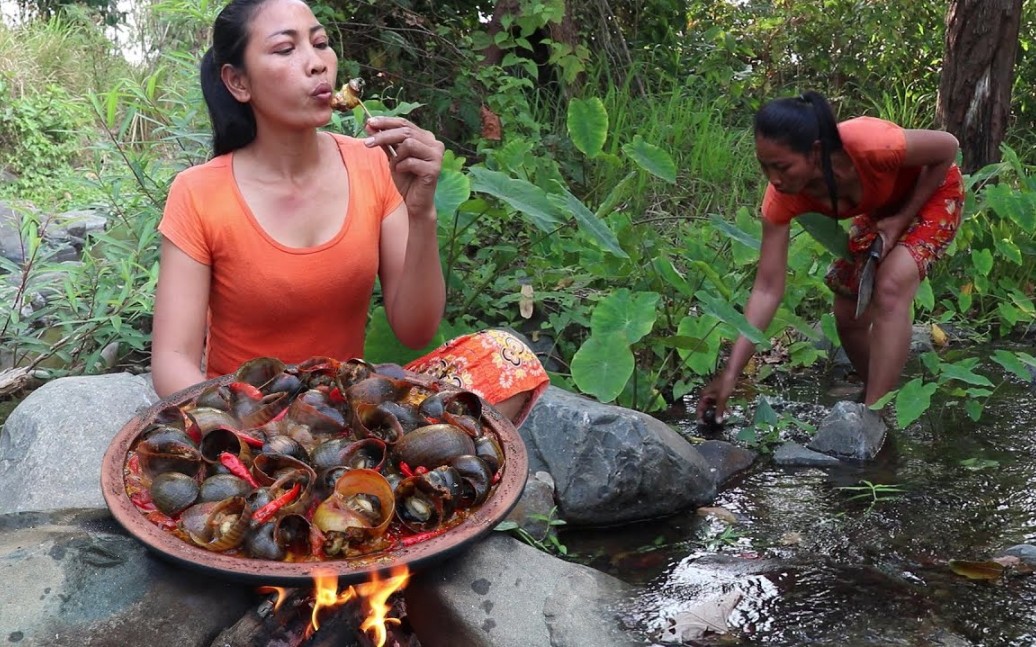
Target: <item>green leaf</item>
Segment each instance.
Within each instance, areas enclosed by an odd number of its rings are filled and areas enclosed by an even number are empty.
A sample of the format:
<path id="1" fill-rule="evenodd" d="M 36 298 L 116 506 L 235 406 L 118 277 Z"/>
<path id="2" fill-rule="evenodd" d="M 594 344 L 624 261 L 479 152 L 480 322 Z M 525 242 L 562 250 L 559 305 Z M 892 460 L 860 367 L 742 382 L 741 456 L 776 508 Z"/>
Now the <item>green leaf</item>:
<path id="1" fill-rule="evenodd" d="M 519 528 L 519 524 L 514 521 L 506 520 L 501 522 L 494 527 L 494 530 L 499 531 L 508 531 L 513 530 Z"/>
<path id="2" fill-rule="evenodd" d="M 705 348 L 692 351 L 678 349 L 678 353 L 687 368 L 691 370 L 694 374 L 703 376 L 712 374 L 715 368 L 723 337 L 720 324 L 712 317 L 704 316 L 700 317 L 686 316 L 680 322 L 677 327 L 677 337 L 701 339 Z"/>
<path id="3" fill-rule="evenodd" d="M 469 170 L 472 191 L 489 194 L 501 200 L 527 217 L 532 224 L 542 231 L 550 233 L 563 223 L 565 219 L 548 197 L 545 191 L 525 180 L 509 177 L 502 173 L 476 166 Z"/>
<path id="4" fill-rule="evenodd" d="M 753 420 L 753 426 L 758 429 L 761 428 L 772 428 L 778 426 L 780 421 L 780 417 L 767 400 L 763 398 L 758 401 Z"/>
<path id="5" fill-rule="evenodd" d="M 848 235 L 840 222 L 822 214 L 814 212 L 799 215 L 793 221 L 802 227 L 806 232 L 835 256 L 846 259 L 850 258 L 848 243 Z"/>
<path id="6" fill-rule="evenodd" d="M 761 239 L 748 233 L 739 228 L 736 224 L 724 219 L 719 214 L 710 214 L 709 219 L 715 228 L 733 240 L 754 250 L 758 251 L 761 247 Z"/>
<path id="7" fill-rule="evenodd" d="M 621 330 L 602 335 L 592 334 L 573 356 L 571 364 L 572 377 L 579 389 L 603 402 L 611 402 L 620 394 L 633 373 L 635 363 L 633 354 L 629 347 L 626 335 Z"/>
<path id="8" fill-rule="evenodd" d="M 1026 364 L 1018 355 L 1002 349 L 997 349 L 993 354 L 992 359 L 1006 370 L 1013 374 L 1024 382 L 1029 382 L 1033 380 L 1034 376 L 1031 365 Z"/>
<path id="9" fill-rule="evenodd" d="M 626 288 L 621 288 L 603 299 L 596 305 L 591 316 L 591 334 L 605 336 L 614 333 L 621 333 L 626 341 L 627 346 L 639 341 L 651 331 L 657 317 L 657 308 L 660 296 L 653 292 L 642 292 L 632 293 Z"/>
<path id="10" fill-rule="evenodd" d="M 706 351 L 708 347 L 707 342 L 699 338 L 680 335 L 675 335 L 658 338 L 658 341 L 667 347 L 693 352 L 701 352 Z"/>
<path id="11" fill-rule="evenodd" d="M 652 263 L 655 269 L 670 287 L 674 288 L 682 295 L 689 298 L 693 295 L 691 288 L 686 279 L 676 268 L 671 259 L 667 256 L 656 256 Z"/>
<path id="12" fill-rule="evenodd" d="M 971 254 L 972 264 L 981 276 L 987 276 L 992 269 L 994 264 L 993 255 L 989 249 L 984 249 L 973 250 Z"/>
<path id="13" fill-rule="evenodd" d="M 434 198 L 436 210 L 439 218 L 445 218 L 452 217 L 461 204 L 469 199 L 471 191 L 470 178 L 459 171 L 443 169 L 440 174 Z"/>
<path id="14" fill-rule="evenodd" d="M 596 214 L 599 218 L 604 218 L 613 212 L 617 205 L 628 197 L 631 185 L 637 176 L 637 171 L 631 171 L 611 189 L 597 209 Z"/>
<path id="15" fill-rule="evenodd" d="M 573 98 L 568 104 L 567 123 L 568 133 L 574 144 L 581 152 L 589 157 L 594 158 L 601 153 L 608 134 L 609 119 L 607 111 L 602 100 L 596 96 L 588 99 Z"/>
<path id="16" fill-rule="evenodd" d="M 755 344 L 761 344 L 766 342 L 764 335 L 747 321 L 743 314 L 734 309 L 731 305 L 717 296 L 700 289 L 695 295 L 703 311 L 734 327 L 743 335 Z"/>
<path id="17" fill-rule="evenodd" d="M 366 334 L 364 350 L 364 358 L 373 363 L 392 363 L 403 365 L 428 353 L 435 349 L 446 341 L 441 328 L 430 343 L 421 349 L 411 349 L 402 344 L 395 335 L 390 326 L 383 306 L 378 306 L 372 311 Z"/>
<path id="18" fill-rule="evenodd" d="M 995 244 L 997 249 L 1003 257 L 1017 265 L 1023 265 L 1022 253 L 1019 247 L 1011 240 L 1007 238 L 996 239 Z"/>
<path id="19" fill-rule="evenodd" d="M 921 378 L 915 378 L 903 386 L 899 391 L 896 398 L 896 405 L 897 423 L 900 428 L 905 428 L 917 420 L 929 409 L 931 402 L 931 397 L 937 389 L 937 384 L 933 382 L 925 384 Z"/>
<path id="20" fill-rule="evenodd" d="M 640 167 L 663 180 L 670 183 L 676 183 L 676 165 L 669 153 L 658 147 L 645 141 L 640 135 L 635 135 L 632 142 L 623 145 L 622 150 Z"/>
<path id="21" fill-rule="evenodd" d="M 927 311 L 932 311 L 935 306 L 935 297 L 930 282 L 927 277 L 921 282 L 914 299 Z"/>
<path id="22" fill-rule="evenodd" d="M 837 328 L 837 323 L 833 314 L 829 312 L 822 314 L 820 321 L 821 329 L 826 337 L 832 344 L 834 348 L 840 347 L 841 343 Z"/>
<path id="23" fill-rule="evenodd" d="M 599 218 L 586 207 L 584 203 L 571 193 L 559 182 L 554 181 L 561 195 L 551 195 L 549 200 L 560 210 L 566 210 L 573 215 L 582 231 L 601 247 L 612 254 L 621 258 L 629 258 L 628 254 L 622 249 L 617 238 L 605 222 Z"/>
<path id="24" fill-rule="evenodd" d="M 983 409 L 983 404 L 978 400 L 972 399 L 965 402 L 965 410 L 971 420 L 977 422 L 981 417 Z"/>
<path id="25" fill-rule="evenodd" d="M 973 372 L 970 366 L 962 365 L 962 363 L 947 363 L 943 362 L 940 367 L 940 381 L 945 380 L 957 380 L 969 384 L 980 386 L 994 386 L 992 382 L 984 376 Z"/>

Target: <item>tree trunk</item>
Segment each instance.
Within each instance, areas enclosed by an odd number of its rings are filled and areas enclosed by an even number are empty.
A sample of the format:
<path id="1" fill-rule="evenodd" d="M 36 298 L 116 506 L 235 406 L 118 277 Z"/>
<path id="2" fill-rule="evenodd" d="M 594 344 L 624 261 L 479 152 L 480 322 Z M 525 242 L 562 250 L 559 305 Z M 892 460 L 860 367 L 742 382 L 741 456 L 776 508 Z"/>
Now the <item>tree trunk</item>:
<path id="1" fill-rule="evenodd" d="M 947 13 L 944 64 L 939 87 L 938 118 L 943 127 L 957 137 L 961 145 L 964 172 L 969 173 L 1000 159 L 1000 145 L 1004 138 L 1010 112 L 1010 101 L 1021 18 L 1022 0 L 951 0 Z"/>

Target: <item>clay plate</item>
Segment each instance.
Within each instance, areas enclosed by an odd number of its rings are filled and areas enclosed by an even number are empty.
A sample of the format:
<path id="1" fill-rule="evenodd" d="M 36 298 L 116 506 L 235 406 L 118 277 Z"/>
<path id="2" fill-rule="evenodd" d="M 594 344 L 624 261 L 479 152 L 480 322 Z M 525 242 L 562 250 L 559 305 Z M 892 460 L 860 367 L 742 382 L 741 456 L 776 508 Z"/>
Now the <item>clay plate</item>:
<path id="1" fill-rule="evenodd" d="M 397 566 L 405 565 L 413 571 L 447 557 L 472 544 L 502 521 L 515 505 L 522 494 L 528 473 L 528 459 L 524 444 L 514 425 L 495 409 L 484 402 L 484 417 L 493 419 L 505 457 L 502 476 L 490 498 L 444 534 L 407 547 L 355 558 L 312 562 L 282 562 L 222 554 L 191 545 L 151 523 L 132 503 L 125 490 L 124 467 L 127 455 L 139 435 L 162 409 L 171 405 L 181 406 L 195 399 L 200 392 L 209 386 L 226 384 L 232 381 L 233 375 L 226 375 L 191 387 L 158 402 L 139 413 L 116 434 L 104 456 L 101 475 L 103 496 L 113 516 L 129 533 L 165 559 L 204 572 L 251 584 L 294 586 L 311 584 L 315 570 L 330 571 L 338 576 L 340 585 L 368 581 L 374 572 L 384 573 Z"/>

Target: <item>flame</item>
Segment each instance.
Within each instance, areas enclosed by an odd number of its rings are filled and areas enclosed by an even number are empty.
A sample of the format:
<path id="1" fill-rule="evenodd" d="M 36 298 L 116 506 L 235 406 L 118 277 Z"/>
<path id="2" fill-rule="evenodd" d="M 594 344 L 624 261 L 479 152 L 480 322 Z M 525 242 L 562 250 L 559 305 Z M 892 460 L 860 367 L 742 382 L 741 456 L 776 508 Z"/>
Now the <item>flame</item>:
<path id="1" fill-rule="evenodd" d="M 260 593 L 277 593 L 277 598 L 272 610 L 276 611 L 279 610 L 281 606 L 287 597 L 288 593 L 288 590 L 282 587 L 272 586 L 261 586 L 256 590 Z"/>
<path id="2" fill-rule="evenodd" d="M 399 623 L 400 619 L 386 617 L 392 608 L 387 602 L 391 595 L 397 591 L 403 589 L 409 580 L 409 570 L 404 565 L 393 568 L 388 578 L 382 581 L 377 573 L 373 574 L 370 582 L 362 584 L 357 587 L 362 598 L 366 600 L 370 610 L 366 619 L 361 625 L 361 631 L 368 632 L 373 630 L 375 647 L 384 647 L 387 637 L 386 623 Z"/>
<path id="3" fill-rule="evenodd" d="M 320 609 L 327 607 L 335 607 L 347 602 L 355 597 L 356 593 L 352 586 L 339 595 L 337 576 L 333 571 L 318 569 L 313 574 L 315 586 L 314 601 L 310 626 L 313 631 L 307 631 L 307 637 L 319 629 L 319 623 L 318 616 Z"/>
<path id="4" fill-rule="evenodd" d="M 347 588 L 339 594 L 337 577 L 332 571 L 318 570 L 313 573 L 315 589 L 311 623 L 305 635 L 308 640 L 319 628 L 318 616 L 320 609 L 339 606 L 357 598 L 364 602 L 368 608 L 368 615 L 359 628 L 364 632 L 373 633 L 375 647 L 384 647 L 387 640 L 387 624 L 401 622 L 398 618 L 387 617 L 392 607 L 387 601 L 396 592 L 404 588 L 410 575 L 406 565 L 393 567 L 386 579 L 382 580 L 378 572 L 373 573 L 370 581 Z"/>

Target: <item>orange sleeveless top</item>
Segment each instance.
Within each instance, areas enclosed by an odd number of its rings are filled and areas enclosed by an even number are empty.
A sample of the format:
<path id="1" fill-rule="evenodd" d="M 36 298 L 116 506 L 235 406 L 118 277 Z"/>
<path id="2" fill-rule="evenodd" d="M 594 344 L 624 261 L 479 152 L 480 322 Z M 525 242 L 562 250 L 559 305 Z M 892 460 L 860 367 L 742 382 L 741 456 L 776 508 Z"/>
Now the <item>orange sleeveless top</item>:
<path id="1" fill-rule="evenodd" d="M 231 373 L 246 360 L 260 356 L 273 356 L 292 364 L 316 355 L 343 359 L 362 356 L 368 311 L 379 264 L 380 231 L 383 219 L 403 202 L 393 182 L 383 150 L 369 149 L 359 140 L 334 134 L 349 178 L 349 197 L 343 227 L 330 241 L 312 248 L 291 248 L 278 243 L 264 231 L 241 196 L 233 175 L 232 152 L 180 172 L 172 182 L 159 230 L 173 245 L 211 270 L 205 366 L 209 377 Z"/>

